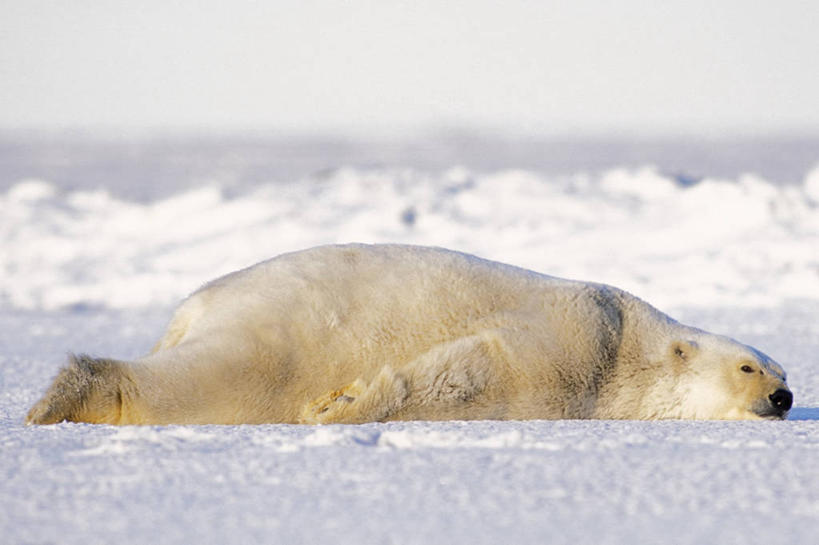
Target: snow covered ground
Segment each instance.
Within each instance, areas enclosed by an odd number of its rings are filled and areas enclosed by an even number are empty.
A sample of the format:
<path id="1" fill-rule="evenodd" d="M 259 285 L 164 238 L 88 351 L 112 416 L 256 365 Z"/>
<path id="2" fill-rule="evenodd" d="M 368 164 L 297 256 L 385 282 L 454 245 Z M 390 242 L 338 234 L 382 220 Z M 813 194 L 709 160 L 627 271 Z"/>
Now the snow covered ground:
<path id="1" fill-rule="evenodd" d="M 259 175 L 259 147 L 250 146 L 219 155 L 219 169 L 198 162 L 197 173 L 210 172 L 205 181 L 181 174 L 176 185 L 155 187 L 157 164 L 141 155 L 123 177 L 146 184 L 137 199 L 117 178 L 98 187 L 63 183 L 61 171 L 99 176 L 99 170 L 68 156 L 46 178 L 36 164 L 13 161 L 4 147 L 0 204 L 0 543 L 315 543 L 324 541 L 378 543 L 810 543 L 819 535 L 819 159 L 818 153 L 801 176 L 782 181 L 762 174 L 709 175 L 746 168 L 734 155 L 714 169 L 694 156 L 688 166 L 702 177 L 631 164 L 557 172 L 544 168 L 473 168 L 452 163 L 442 168 L 397 159 L 377 168 L 360 162 L 282 179 L 282 171 Z M 159 335 L 176 301 L 208 279 L 278 253 L 316 244 L 349 241 L 392 241 L 445 246 L 557 275 L 607 282 L 635 293 L 682 321 L 739 339 L 768 353 L 785 366 L 796 401 L 790 420 L 783 422 L 424 422 L 315 427 L 271 425 L 120 428 L 74 424 L 26 428 L 21 421 L 70 350 L 129 359 L 146 352 Z M 99 146 L 96 154 L 115 163 L 123 148 Z M 253 165 L 253 181 L 236 182 Z"/>

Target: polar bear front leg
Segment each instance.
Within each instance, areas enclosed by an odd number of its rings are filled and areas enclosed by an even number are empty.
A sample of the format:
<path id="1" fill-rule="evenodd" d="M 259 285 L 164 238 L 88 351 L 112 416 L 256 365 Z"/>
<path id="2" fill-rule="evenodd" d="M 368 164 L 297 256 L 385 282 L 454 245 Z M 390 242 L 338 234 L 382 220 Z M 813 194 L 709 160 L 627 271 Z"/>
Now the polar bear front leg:
<path id="1" fill-rule="evenodd" d="M 493 359 L 496 355 L 497 344 L 494 335 L 485 334 L 462 338 L 438 345 L 404 365 L 397 372 L 389 365 L 383 367 L 375 378 L 368 384 L 359 379 L 348 385 L 328 393 L 308 403 L 302 410 L 300 422 L 308 424 L 343 423 L 359 423 L 386 420 L 403 409 L 427 407 L 430 415 L 435 415 L 435 407 L 449 406 L 468 403 L 485 389 L 490 380 Z"/>
<path id="2" fill-rule="evenodd" d="M 401 408 L 407 398 L 409 391 L 406 379 L 397 373 L 389 366 L 384 366 L 372 382 L 368 384 L 359 379 L 348 385 L 324 395 L 310 402 L 304 407 L 300 416 L 300 423 L 309 424 L 346 423 L 351 424 L 383 420 L 388 416 Z"/>

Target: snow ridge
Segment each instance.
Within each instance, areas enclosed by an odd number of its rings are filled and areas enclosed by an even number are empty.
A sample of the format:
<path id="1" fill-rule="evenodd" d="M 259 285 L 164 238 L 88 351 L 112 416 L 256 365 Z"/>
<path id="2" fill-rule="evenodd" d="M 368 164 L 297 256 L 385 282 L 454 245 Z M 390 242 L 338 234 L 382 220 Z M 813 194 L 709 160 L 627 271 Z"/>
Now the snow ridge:
<path id="1" fill-rule="evenodd" d="M 436 175 L 410 169 L 339 169 L 325 175 L 295 182 L 263 185 L 231 197 L 214 184 L 148 203 L 120 200 L 104 190 L 65 192 L 42 180 L 22 180 L 0 196 L 0 247 L 0 303 L 19 309 L 128 308 L 171 305 L 209 279 L 284 252 L 322 244 L 344 242 L 396 242 L 443 246 L 555 275 L 615 284 L 659 306 L 774 306 L 792 298 L 819 299 L 819 166 L 809 173 L 801 185 L 776 185 L 751 174 L 735 179 L 680 180 L 648 167 L 640 169 L 613 169 L 596 176 L 547 177 L 518 169 L 478 175 L 457 167 Z"/>

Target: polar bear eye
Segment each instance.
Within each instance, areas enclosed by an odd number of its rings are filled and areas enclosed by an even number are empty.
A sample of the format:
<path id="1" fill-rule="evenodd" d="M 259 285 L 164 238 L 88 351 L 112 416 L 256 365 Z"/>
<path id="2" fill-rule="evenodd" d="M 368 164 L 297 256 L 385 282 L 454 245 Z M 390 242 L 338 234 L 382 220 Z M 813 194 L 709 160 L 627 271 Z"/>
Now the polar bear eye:
<path id="1" fill-rule="evenodd" d="M 753 373 L 754 371 L 752 367 L 748 365 L 744 365 L 740 368 L 742 372 L 749 373 Z"/>

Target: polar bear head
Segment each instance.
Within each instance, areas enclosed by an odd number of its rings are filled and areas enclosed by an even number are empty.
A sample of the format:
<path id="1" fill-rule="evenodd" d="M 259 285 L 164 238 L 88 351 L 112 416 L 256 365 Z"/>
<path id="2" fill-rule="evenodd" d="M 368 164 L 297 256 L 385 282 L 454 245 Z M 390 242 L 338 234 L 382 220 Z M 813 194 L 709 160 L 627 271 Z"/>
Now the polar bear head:
<path id="1" fill-rule="evenodd" d="M 792 405 L 793 397 L 786 383 L 786 375 L 781 366 L 762 352 L 726 337 L 701 332 L 693 337 L 672 342 L 670 355 L 680 372 L 678 385 L 682 394 L 682 418 L 709 419 L 785 419 Z"/>

